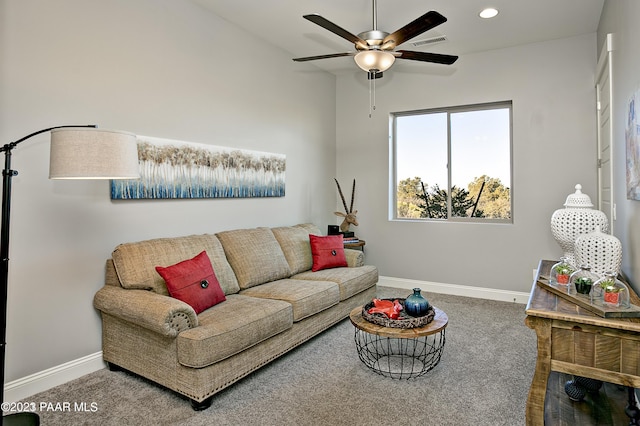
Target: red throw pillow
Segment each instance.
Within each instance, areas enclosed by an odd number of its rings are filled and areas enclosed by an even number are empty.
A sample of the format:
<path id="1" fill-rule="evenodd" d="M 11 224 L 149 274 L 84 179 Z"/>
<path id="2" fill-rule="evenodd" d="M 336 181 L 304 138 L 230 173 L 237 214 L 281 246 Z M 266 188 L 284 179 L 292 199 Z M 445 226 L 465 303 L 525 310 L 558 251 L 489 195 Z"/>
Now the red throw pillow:
<path id="1" fill-rule="evenodd" d="M 166 267 L 156 266 L 155 268 L 165 281 L 170 295 L 175 298 L 183 301 L 193 307 L 197 314 L 227 299 L 215 275 L 209 258 L 206 252 L 203 251 L 193 258 L 183 261 L 171 266 Z"/>
<path id="2" fill-rule="evenodd" d="M 318 271 L 324 269 L 349 266 L 347 264 L 344 250 L 343 235 L 318 236 L 309 234 L 309 236 L 313 261 L 312 271 Z"/>

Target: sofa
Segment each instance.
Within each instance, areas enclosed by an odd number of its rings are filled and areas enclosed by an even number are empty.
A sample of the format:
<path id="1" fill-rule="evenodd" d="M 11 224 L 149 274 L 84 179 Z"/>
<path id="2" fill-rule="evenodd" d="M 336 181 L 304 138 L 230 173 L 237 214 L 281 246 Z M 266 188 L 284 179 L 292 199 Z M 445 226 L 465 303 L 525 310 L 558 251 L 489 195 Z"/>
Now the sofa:
<path id="1" fill-rule="evenodd" d="M 363 251 L 338 248 L 330 250 L 329 256 L 343 257 L 338 266 L 327 263 L 322 244 L 334 236 L 322 236 L 320 231 L 314 224 L 265 228 L 239 229 L 210 234 L 155 239 L 118 245 L 106 263 L 105 284 L 95 295 L 94 306 L 101 314 L 103 357 L 111 370 L 127 370 L 187 397 L 195 410 L 208 409 L 215 394 L 347 317 L 353 308 L 367 303 L 375 297 L 378 273 L 375 266 L 365 265 Z M 197 312 L 201 307 L 187 299 L 180 299 L 173 280 L 190 275 L 181 267 L 194 265 L 195 259 L 213 270 L 207 279 L 196 278 L 196 283 L 210 294 L 211 287 L 218 289 L 212 306 Z"/>

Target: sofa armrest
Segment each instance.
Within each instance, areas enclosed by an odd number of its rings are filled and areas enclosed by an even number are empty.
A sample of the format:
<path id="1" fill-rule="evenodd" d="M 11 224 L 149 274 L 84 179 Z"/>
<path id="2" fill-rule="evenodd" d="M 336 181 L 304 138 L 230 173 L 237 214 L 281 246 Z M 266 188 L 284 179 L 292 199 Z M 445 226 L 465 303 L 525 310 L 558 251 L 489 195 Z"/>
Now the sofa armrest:
<path id="1" fill-rule="evenodd" d="M 362 251 L 353 249 L 344 249 L 345 255 L 347 262 L 348 267 L 359 267 L 364 265 L 364 254 Z"/>
<path id="2" fill-rule="evenodd" d="M 108 285 L 100 289 L 94 297 L 94 307 L 102 312 L 143 327 L 166 336 L 176 337 L 181 331 L 198 326 L 198 320 L 194 310 L 191 306 L 177 299 L 144 290 L 130 290 Z"/>

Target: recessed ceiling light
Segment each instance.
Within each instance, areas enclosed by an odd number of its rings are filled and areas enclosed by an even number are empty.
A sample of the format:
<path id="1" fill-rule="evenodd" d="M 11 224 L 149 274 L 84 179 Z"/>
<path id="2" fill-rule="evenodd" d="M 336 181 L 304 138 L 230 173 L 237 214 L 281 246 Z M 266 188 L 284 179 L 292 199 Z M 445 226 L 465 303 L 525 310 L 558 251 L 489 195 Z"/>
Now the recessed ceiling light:
<path id="1" fill-rule="evenodd" d="M 497 9 L 493 8 L 487 8 L 483 10 L 479 13 L 479 15 L 482 19 L 483 18 L 487 19 L 495 17 L 499 12 Z"/>

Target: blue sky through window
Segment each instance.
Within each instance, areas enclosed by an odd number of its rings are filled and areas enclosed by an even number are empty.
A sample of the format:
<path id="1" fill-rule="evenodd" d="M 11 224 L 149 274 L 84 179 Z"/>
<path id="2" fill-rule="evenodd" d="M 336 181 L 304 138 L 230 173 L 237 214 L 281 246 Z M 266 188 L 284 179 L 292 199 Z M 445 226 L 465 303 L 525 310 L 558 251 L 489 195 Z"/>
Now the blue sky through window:
<path id="1" fill-rule="evenodd" d="M 455 112 L 451 112 L 452 166 L 452 185 L 464 188 L 477 177 L 484 175 L 494 178 L 498 178 L 505 187 L 511 187 L 510 176 L 510 108 L 505 108 Z M 425 184 L 431 185 L 438 184 L 442 190 L 447 188 L 447 112 L 436 112 L 424 114 L 401 116 L 396 117 L 397 138 L 396 143 L 396 170 L 398 182 L 408 178 L 420 177 Z"/>

